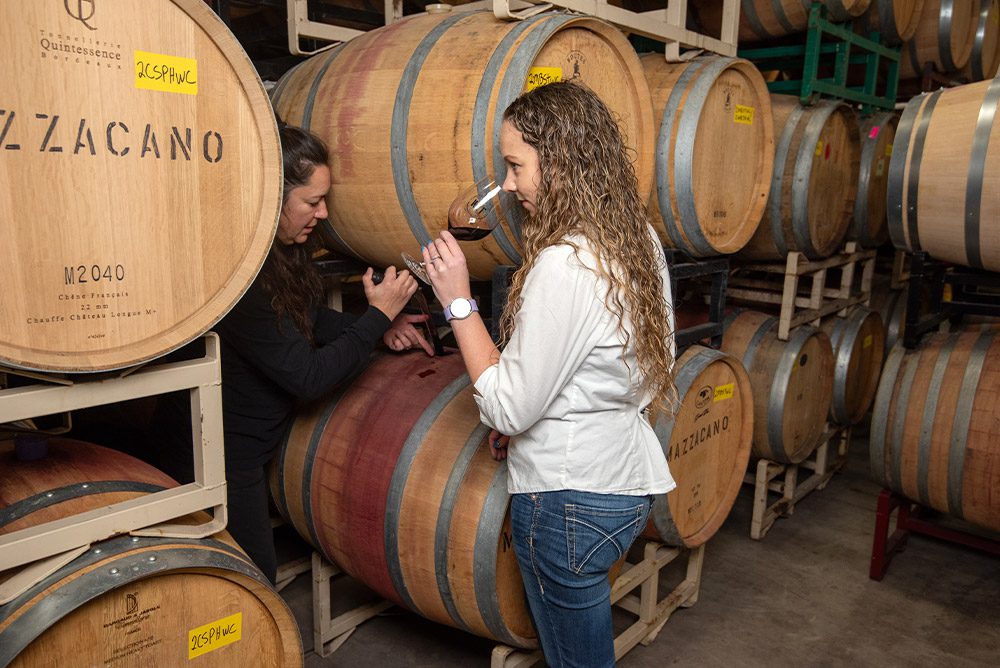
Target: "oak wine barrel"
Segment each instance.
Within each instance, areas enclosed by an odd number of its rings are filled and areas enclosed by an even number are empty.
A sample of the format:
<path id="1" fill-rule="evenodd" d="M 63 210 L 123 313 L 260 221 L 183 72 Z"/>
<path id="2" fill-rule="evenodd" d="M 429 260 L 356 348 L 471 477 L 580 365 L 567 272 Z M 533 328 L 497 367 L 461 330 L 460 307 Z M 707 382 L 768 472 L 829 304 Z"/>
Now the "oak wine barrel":
<path id="1" fill-rule="evenodd" d="M 812 260 L 827 257 L 839 250 L 848 229 L 853 210 L 858 181 L 860 154 L 859 128 L 853 112 L 845 103 L 823 100 L 809 107 L 800 106 L 797 96 L 772 95 L 772 108 L 777 141 L 772 181 L 764 216 L 755 234 L 739 255 L 748 259 L 783 259 L 792 251 L 799 251 Z"/>
<path id="2" fill-rule="evenodd" d="M 0 608 L 0 665 L 27 668 L 69 665 L 184 665 L 201 656 L 212 665 L 302 666 L 302 652 L 298 627 L 289 609 L 256 567 L 225 532 L 200 540 L 119 536 L 94 544 L 83 554 Z M 14 440 L 0 441 L 0 465 L 4 482 L 0 487 L 0 535 L 123 501 L 176 485 L 173 480 L 142 462 L 117 451 L 65 438 L 50 438 L 46 456 L 28 462 L 16 458 Z"/>
<path id="3" fill-rule="evenodd" d="M 113 3 L 9 2 L 0 4 L 0 39 L 6 55 L 0 63 L 0 77 L 6 83 L 0 96 L 0 261 L 5 270 L 5 289 L 0 292 L 0 365 L 44 371 L 93 372 L 127 367 L 159 357 L 204 333 L 236 303 L 254 279 L 273 240 L 281 203 L 282 182 L 279 138 L 266 93 L 248 57 L 222 21 L 202 0 L 122 0 Z"/>
<path id="4" fill-rule="evenodd" d="M 991 140 L 1000 133 L 994 121 L 1000 96 L 1000 79 L 943 89 L 914 98 L 906 105 L 900 120 L 889 170 L 888 198 L 888 228 L 895 248 L 912 252 L 922 250 L 936 259 L 990 271 L 1000 271 L 1000 236 L 994 223 L 1000 216 L 1000 189 L 989 186 L 1000 180 L 1000 150 Z"/>
<path id="5" fill-rule="evenodd" d="M 883 357 L 887 356 L 890 350 L 898 343 L 902 341 L 906 323 L 907 296 L 905 290 L 893 290 L 888 282 L 873 285 L 869 307 L 879 313 L 885 332 L 885 344 Z"/>
<path id="6" fill-rule="evenodd" d="M 801 326 L 791 331 L 788 342 L 777 339 L 777 318 L 753 311 L 744 311 L 727 317 L 721 350 L 741 360 L 749 375 L 754 405 L 753 455 L 759 458 L 788 463 L 799 463 L 811 455 L 824 431 L 832 399 L 834 359 L 829 338 L 824 332 L 810 326 Z"/>
<path id="7" fill-rule="evenodd" d="M 867 414 L 875 395 L 885 353 L 885 329 L 878 312 L 860 306 L 853 309 L 844 317 L 831 317 L 823 321 L 820 328 L 829 336 L 834 354 L 833 393 L 830 413 L 831 421 L 837 424 L 850 425 L 857 423 Z"/>
<path id="8" fill-rule="evenodd" d="M 655 185 L 650 202 L 651 216 L 663 242 L 698 258 L 737 252 L 749 241 L 760 221 L 767 199 L 774 156 L 774 143 L 769 94 L 760 72 L 746 60 L 717 56 L 703 57 L 682 63 L 667 63 L 661 54 L 645 54 L 641 59 L 659 128 L 656 144 Z"/>
<path id="9" fill-rule="evenodd" d="M 333 249 L 379 266 L 400 265 L 400 252 L 415 254 L 445 226 L 449 206 L 463 188 L 488 175 L 503 178 L 506 168 L 497 148 L 503 111 L 524 89 L 562 78 L 580 81 L 597 93 L 619 119 L 627 144 L 635 151 L 640 194 L 645 200 L 652 184 L 654 133 L 649 92 L 636 52 L 618 28 L 595 18 L 563 13 L 544 13 L 522 21 L 499 21 L 490 11 L 452 12 L 411 16 L 355 38 L 298 66 L 282 78 L 272 95 L 274 107 L 285 122 L 306 127 L 325 139 L 331 148 L 332 188 L 328 197 L 329 221 L 323 232 Z M 489 279 L 495 265 L 520 263 L 520 206 L 506 210 L 493 234 L 481 241 L 462 243 L 473 278 Z"/>
<path id="10" fill-rule="evenodd" d="M 879 113 L 861 121 L 860 129 L 861 151 L 858 189 L 855 201 L 853 219 L 848 232 L 848 239 L 856 239 L 863 248 L 878 248 L 888 239 L 888 230 L 886 220 L 886 192 L 890 162 L 895 132 L 899 116 L 894 113 Z"/>
<path id="11" fill-rule="evenodd" d="M 378 357 L 362 374 L 328 400 L 318 402 L 299 414 L 271 470 L 272 493 L 281 512 L 303 537 L 340 568 L 387 599 L 432 620 L 522 648 L 537 645 L 511 540 L 506 463 L 493 461 L 486 440 L 490 430 L 482 425 L 462 359 L 457 353 L 432 358 L 416 353 Z"/>
<path id="12" fill-rule="evenodd" d="M 740 4 L 738 37 L 740 43 L 771 40 L 776 37 L 807 31 L 811 0 L 743 0 Z M 867 11 L 872 0 L 822 0 L 827 10 L 827 18 L 834 22 L 845 22 L 862 15 Z M 693 4 L 693 12 L 703 29 L 714 35 L 718 35 L 722 24 L 723 3 L 717 0 L 696 0 Z"/>
<path id="13" fill-rule="evenodd" d="M 918 78 L 922 76 L 925 64 L 930 62 L 938 72 L 956 72 L 961 70 L 969 61 L 975 41 L 980 12 L 979 0 L 924 0 L 924 6 L 915 33 L 903 46 L 899 74 L 900 79 Z"/>
<path id="14" fill-rule="evenodd" d="M 997 74 L 1000 67 L 1000 0 L 980 0 L 980 11 L 972 51 L 968 62 L 962 70 L 962 74 L 974 82 L 994 78 Z"/>
<path id="15" fill-rule="evenodd" d="M 879 31 L 882 43 L 891 46 L 895 46 L 911 39 L 917 29 L 926 0 L 872 0 L 866 13 L 862 15 L 860 22 L 864 32 Z"/>
<path id="16" fill-rule="evenodd" d="M 1000 379 L 1000 341 L 997 328 L 975 329 L 928 336 L 913 352 L 897 344 L 888 357 L 875 400 L 870 439 L 870 462 L 872 475 L 876 482 L 918 503 L 994 531 L 1000 531 L 1000 497 L 996 492 L 1000 487 L 1000 429 L 996 418 L 997 390 Z"/>
<path id="17" fill-rule="evenodd" d="M 670 545 L 693 548 L 703 544 L 715 534 L 728 515 L 738 494 L 749 461 L 753 428 L 753 400 L 748 376 L 739 360 L 717 350 L 695 345 L 688 348 L 677 360 L 675 379 L 679 403 L 676 413 L 669 418 L 658 419 L 654 426 L 677 486 L 669 494 L 655 496 L 645 535 Z"/>

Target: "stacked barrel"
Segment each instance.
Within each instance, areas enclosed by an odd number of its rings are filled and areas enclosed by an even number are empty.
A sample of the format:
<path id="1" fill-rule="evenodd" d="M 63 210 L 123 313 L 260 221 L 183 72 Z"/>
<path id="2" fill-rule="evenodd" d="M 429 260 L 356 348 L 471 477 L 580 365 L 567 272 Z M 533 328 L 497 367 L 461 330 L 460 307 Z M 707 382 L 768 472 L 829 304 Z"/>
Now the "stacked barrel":
<path id="1" fill-rule="evenodd" d="M 848 235 L 867 245 L 876 245 L 884 234 L 884 198 L 879 197 L 879 185 L 883 183 L 891 138 L 891 118 L 877 117 L 861 122 L 848 104 L 835 100 L 822 100 L 806 108 L 794 96 L 772 95 L 776 149 L 770 192 L 762 221 L 754 236 L 736 258 L 742 262 L 785 262 L 790 253 L 798 253 L 807 260 L 819 262 L 841 251 Z M 873 396 L 882 351 L 881 323 L 877 315 L 859 306 L 844 316 L 832 318 L 819 328 L 804 324 L 792 330 L 784 341 L 778 334 L 778 314 L 749 311 L 730 316 L 722 349 L 742 358 L 753 381 L 756 411 L 754 454 L 766 460 L 797 464 L 812 454 L 826 432 L 828 419 L 845 426 L 861 421 Z M 864 157 L 867 169 L 860 169 Z"/>
<path id="2" fill-rule="evenodd" d="M 281 597 L 225 531 L 210 538 L 199 540 L 120 535 L 95 543 L 0 606 L 0 664 L 5 666 L 100 665 L 119 663 L 148 665 L 181 665 L 200 656 L 218 665 L 302 666 L 302 651 L 297 623 Z M 0 440 L 0 468 L 4 473 L 4 484 L 0 488 L 0 538 L 47 522 L 133 500 L 176 485 L 172 479 L 138 459 L 104 447 L 67 438 L 34 436 Z M 182 523 L 202 523 L 207 517 L 183 517 Z"/>
<path id="3" fill-rule="evenodd" d="M 280 147 L 275 123 L 262 85 L 241 47 L 211 10 L 200 2 L 183 9 L 170 0 L 145 3 L 133 0 L 109 12 L 107 30 L 120 32 L 120 46 L 98 49 L 88 60 L 72 50 L 91 31 L 57 3 L 44 3 L 26 13 L 10 4 L 0 10 L 3 42 L 14 55 L 0 66 L 5 80 L 22 82 L 5 90 L 0 123 L 3 134 L 3 168 L 0 172 L 0 219 L 5 223 L 0 255 L 11 289 L 0 292 L 0 310 L 7 322 L 0 332 L 0 365 L 46 372 L 96 372 L 129 367 L 162 356 L 204 333 L 236 303 L 256 276 L 273 239 L 281 201 Z M 169 66 L 179 74 L 170 86 L 152 74 Z M 129 28 L 154 19 L 158 27 L 146 36 Z M 36 196 L 40 184 L 62 184 L 43 199 Z M 24 62 L 39 65 L 38 75 L 25 76 Z M 62 37 L 37 40 L 37 34 L 59 33 Z M 131 69 L 139 72 L 131 78 L 120 74 Z"/>
<path id="4" fill-rule="evenodd" d="M 529 82 L 574 78 L 596 91 L 620 120 L 622 131 L 637 152 L 636 173 L 642 195 L 649 193 L 653 176 L 652 144 L 655 134 L 648 89 L 635 51 L 617 28 L 591 17 L 558 13 L 546 13 L 521 22 L 498 21 L 490 12 L 452 12 L 414 16 L 362 35 L 300 65 L 282 78 L 272 95 L 275 110 L 286 122 L 310 129 L 326 140 L 334 155 L 331 166 L 333 186 L 328 198 L 329 222 L 324 231 L 332 248 L 381 267 L 399 264 L 401 251 L 414 255 L 445 226 L 448 207 L 462 188 L 488 175 L 502 176 L 506 168 L 497 148 L 503 111 Z M 488 280 L 497 264 L 518 264 L 521 259 L 519 212 L 507 210 L 492 235 L 483 240 L 463 244 L 472 278 Z"/>
<path id="5" fill-rule="evenodd" d="M 788 262 L 791 255 L 798 254 L 795 266 L 811 264 L 849 275 L 855 268 L 835 258 L 846 257 L 845 244 L 870 254 L 887 240 L 886 189 L 898 115 L 890 111 L 862 115 L 851 105 L 834 97 L 813 100 L 804 106 L 798 96 L 771 94 L 775 149 L 770 189 L 759 228 L 735 258 L 735 284 L 741 271 L 758 272 Z M 788 316 L 787 309 L 815 298 L 790 286 L 786 278 L 785 295 L 750 295 L 751 290 L 731 290 L 733 294 L 762 311 L 732 312 L 727 320 L 723 349 L 742 358 L 754 384 L 756 411 L 754 455 L 774 462 L 797 464 L 809 456 L 831 426 L 849 426 L 864 420 L 874 397 L 886 345 L 882 317 L 862 303 L 819 322 L 789 328 L 779 318 Z M 777 52 L 806 39 L 802 33 L 809 29 L 809 3 L 752 0 L 742 3 L 739 27 L 740 44 L 761 48 L 745 52 L 754 59 L 771 46 Z M 879 32 L 883 44 L 899 44 L 915 37 L 923 2 L 826 0 L 821 16 L 864 35 Z M 693 2 L 693 18 L 712 33 L 723 23 L 718 2 Z M 768 72 L 769 82 L 807 74 L 775 56 L 763 56 L 791 67 L 790 72 Z M 784 303 L 784 315 L 773 308 L 758 305 Z M 744 284 L 761 283 L 757 272 Z M 812 296 L 828 288 L 812 285 Z M 776 289 L 754 285 L 754 291 Z"/>
<path id="6" fill-rule="evenodd" d="M 892 348 L 877 392 L 870 444 L 871 467 L 874 478 L 888 489 L 912 501 L 994 531 L 1000 530 L 1000 507 L 993 499 L 996 482 L 993 474 L 1000 459 L 992 401 L 995 376 L 996 325 L 961 322 L 971 307 L 973 313 L 1000 315 L 1000 306 L 989 291 L 969 307 L 969 300 L 955 293 L 952 304 L 941 302 L 945 275 L 952 275 L 974 289 L 1000 283 L 1000 254 L 989 223 L 999 202 L 990 184 L 1000 168 L 993 141 L 997 137 L 993 122 L 1000 99 L 1000 85 L 994 80 L 942 89 L 910 99 L 903 112 L 892 158 L 888 188 L 889 230 L 894 246 L 911 258 L 911 277 L 903 296 L 912 303 L 940 304 L 951 318 L 950 332 L 920 334 L 946 315 L 922 312 L 910 320 L 918 329 Z M 923 266 L 937 266 L 936 272 L 923 272 Z M 955 289 L 968 292 L 959 282 Z"/>
<path id="7" fill-rule="evenodd" d="M 204 2 L 129 0 L 98 8 L 57 3 L 0 6 L 0 39 L 8 56 L 0 66 L 6 85 L 0 96 L 0 256 L 8 280 L 0 296 L 0 398 L 6 415 L 17 414 L 18 425 L 0 424 L 0 546 L 5 547 L 0 562 L 0 665 L 178 665 L 210 652 L 209 663 L 301 666 L 302 654 L 295 619 L 258 570 L 224 533 L 202 540 L 122 537 L 170 513 L 225 504 L 224 485 L 173 495 L 174 482 L 143 463 L 109 449 L 69 439 L 20 434 L 18 448 L 10 433 L 37 429 L 47 416 L 83 406 L 148 397 L 157 384 L 153 367 L 130 376 L 148 381 L 144 388 L 124 377 L 204 334 L 240 299 L 259 271 L 273 240 L 282 200 L 281 156 L 277 127 L 263 85 L 239 43 Z M 45 558 L 67 550 L 54 573 L 43 577 Z M 216 443 L 218 460 L 205 456 L 222 483 L 221 443 Z M 31 407 L 14 395 L 38 391 Z M 221 414 L 212 413 L 221 439 Z M 207 517 L 186 523 L 213 526 Z M 177 367 L 172 390 L 185 370 Z M 110 520 L 99 527 L 102 509 Z M 124 370 L 114 377 L 97 372 Z"/>

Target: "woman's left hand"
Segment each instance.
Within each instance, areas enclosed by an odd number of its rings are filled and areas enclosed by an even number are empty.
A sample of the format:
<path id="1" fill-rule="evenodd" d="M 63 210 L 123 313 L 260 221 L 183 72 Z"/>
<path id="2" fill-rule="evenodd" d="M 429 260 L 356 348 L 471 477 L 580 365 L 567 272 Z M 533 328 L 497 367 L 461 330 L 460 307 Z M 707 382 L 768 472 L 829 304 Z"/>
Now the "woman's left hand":
<path id="1" fill-rule="evenodd" d="M 434 356 L 434 348 L 414 325 L 416 323 L 426 323 L 430 317 L 425 314 L 400 314 L 392 322 L 383 336 L 383 342 L 392 350 L 398 352 L 414 348 L 421 347 L 430 356 Z"/>
<path id="2" fill-rule="evenodd" d="M 462 297 L 467 298 L 471 297 L 470 279 L 465 256 L 458 243 L 450 232 L 442 230 L 438 238 L 422 249 L 426 272 L 431 282 L 435 295 L 443 306 L 448 306 L 457 298 Z"/>

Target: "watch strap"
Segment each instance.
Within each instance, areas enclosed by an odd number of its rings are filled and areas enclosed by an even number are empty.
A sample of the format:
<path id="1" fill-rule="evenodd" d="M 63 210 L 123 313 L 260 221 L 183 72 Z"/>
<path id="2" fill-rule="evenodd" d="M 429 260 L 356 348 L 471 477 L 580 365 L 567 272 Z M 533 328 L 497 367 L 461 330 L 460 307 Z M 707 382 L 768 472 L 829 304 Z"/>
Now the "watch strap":
<path id="1" fill-rule="evenodd" d="M 470 305 L 470 310 L 468 314 L 460 318 L 458 318 L 452 313 L 450 304 L 444 307 L 443 313 L 446 321 L 450 321 L 454 319 L 464 319 L 472 315 L 471 314 L 479 311 L 478 305 L 475 299 L 469 298 L 465 301 L 468 301 Z"/>

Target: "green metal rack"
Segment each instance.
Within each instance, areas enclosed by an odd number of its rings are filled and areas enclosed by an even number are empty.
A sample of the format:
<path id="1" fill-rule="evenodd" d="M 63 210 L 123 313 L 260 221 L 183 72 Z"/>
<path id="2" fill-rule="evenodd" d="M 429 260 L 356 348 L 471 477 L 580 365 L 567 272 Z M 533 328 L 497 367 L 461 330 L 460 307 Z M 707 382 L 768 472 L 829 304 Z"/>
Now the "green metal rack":
<path id="1" fill-rule="evenodd" d="M 879 43 L 879 32 L 870 32 L 867 37 L 854 33 L 849 24 L 836 24 L 826 20 L 826 7 L 815 1 L 811 7 L 804 44 L 741 49 L 738 55 L 751 61 L 762 71 L 801 72 L 801 79 L 768 82 L 768 89 L 773 92 L 798 95 L 803 105 L 809 105 L 821 96 L 833 97 L 859 103 L 863 114 L 869 114 L 877 109 L 892 109 L 896 101 L 899 71 L 900 49 L 887 47 Z M 864 85 L 851 87 L 847 81 L 849 65 L 863 63 L 865 72 Z M 880 87 L 879 83 L 880 63 L 883 59 L 887 64 L 886 75 Z M 820 67 L 828 72 L 832 65 L 833 75 L 820 78 Z"/>

